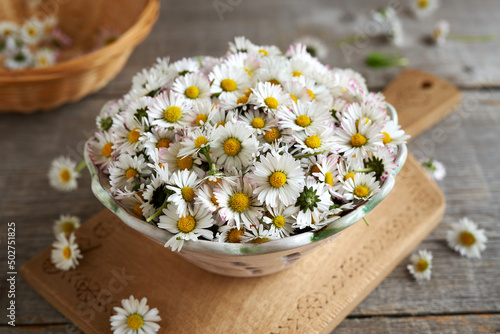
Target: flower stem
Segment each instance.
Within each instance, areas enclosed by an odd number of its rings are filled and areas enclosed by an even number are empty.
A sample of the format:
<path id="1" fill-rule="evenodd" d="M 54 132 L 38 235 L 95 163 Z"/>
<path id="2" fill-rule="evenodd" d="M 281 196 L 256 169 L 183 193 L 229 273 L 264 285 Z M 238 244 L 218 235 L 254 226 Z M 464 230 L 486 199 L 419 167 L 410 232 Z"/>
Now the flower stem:
<path id="1" fill-rule="evenodd" d="M 469 43 L 484 42 L 488 42 L 493 41 L 496 39 L 496 35 L 492 34 L 484 35 L 463 35 L 451 34 L 447 36 L 447 40 L 452 40 L 464 42 Z"/>
<path id="2" fill-rule="evenodd" d="M 366 56 L 365 62 L 367 66 L 373 68 L 398 67 L 403 66 L 407 66 L 409 63 L 408 59 L 400 56 L 398 52 L 389 53 L 371 52 Z"/>
<path id="3" fill-rule="evenodd" d="M 209 153 L 210 147 L 206 146 L 208 147 L 203 148 L 200 152 L 205 156 L 209 164 L 209 170 L 212 170 L 213 164 L 210 157 Z"/>
<path id="4" fill-rule="evenodd" d="M 169 197 L 168 195 L 161 207 L 150 217 L 146 219 L 146 223 L 147 221 L 148 223 L 154 219 L 159 215 L 160 215 L 163 209 L 166 208 L 166 207 L 168 203 L 168 197 Z"/>
<path id="5" fill-rule="evenodd" d="M 328 152 L 328 150 L 324 150 L 324 151 L 313 153 L 301 155 L 294 156 L 295 159 L 302 159 L 302 158 L 314 156 L 322 154 Z"/>
<path id="6" fill-rule="evenodd" d="M 357 172 L 361 172 L 365 173 L 372 172 L 373 170 L 373 168 L 364 168 L 362 169 L 355 169 L 352 171 Z"/>
<path id="7" fill-rule="evenodd" d="M 86 162 L 83 160 L 76 166 L 75 171 L 78 172 L 82 171 L 85 167 L 86 166 Z"/>
<path id="8" fill-rule="evenodd" d="M 370 226 L 368 222 L 364 216 L 363 219 L 366 225 L 369 226 Z"/>

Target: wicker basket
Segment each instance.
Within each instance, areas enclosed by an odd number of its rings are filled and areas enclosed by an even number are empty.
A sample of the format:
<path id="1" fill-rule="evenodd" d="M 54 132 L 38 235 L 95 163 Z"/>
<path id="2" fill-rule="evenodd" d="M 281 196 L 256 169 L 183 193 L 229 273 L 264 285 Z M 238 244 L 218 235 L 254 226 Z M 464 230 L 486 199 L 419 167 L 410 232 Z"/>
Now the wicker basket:
<path id="1" fill-rule="evenodd" d="M 43 15 L 51 12 L 58 16 L 61 29 L 73 39 L 73 46 L 63 54 L 66 59 L 52 67 L 13 71 L 0 69 L 0 112 L 18 112 L 29 113 L 40 110 L 48 110 L 69 102 L 78 100 L 104 86 L 119 73 L 125 64 L 134 48 L 148 35 L 159 14 L 159 0 L 44 0 L 35 13 L 30 12 L 25 1 L 15 0 L 1 0 L 0 5 L 0 20 L 6 19 L 21 22 L 33 15 Z M 104 26 L 122 31 L 121 36 L 111 44 L 89 53 L 95 42 L 95 37 Z"/>

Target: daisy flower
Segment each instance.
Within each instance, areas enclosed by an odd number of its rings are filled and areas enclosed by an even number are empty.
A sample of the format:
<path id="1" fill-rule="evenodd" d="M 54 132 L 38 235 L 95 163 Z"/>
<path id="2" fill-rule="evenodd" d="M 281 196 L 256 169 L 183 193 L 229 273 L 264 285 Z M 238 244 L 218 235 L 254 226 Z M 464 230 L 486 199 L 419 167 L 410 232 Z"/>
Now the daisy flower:
<path id="1" fill-rule="evenodd" d="M 141 182 L 142 178 L 150 172 L 146 162 L 143 156 L 132 156 L 128 154 L 122 154 L 117 160 L 112 162 L 109 167 L 110 183 L 114 190 L 118 189 L 122 190 L 126 188 L 131 189 L 138 187 Z"/>
<path id="2" fill-rule="evenodd" d="M 170 145 L 168 149 L 166 148 L 159 148 L 159 160 L 168 164 L 168 169 L 170 173 L 174 173 L 178 171 L 183 170 L 194 171 L 201 177 L 205 175 L 205 171 L 200 168 L 202 162 L 199 158 L 188 155 L 184 157 L 180 152 L 183 146 L 179 141 Z"/>
<path id="3" fill-rule="evenodd" d="M 113 137 L 114 148 L 118 152 L 132 154 L 142 150 L 144 143 L 139 139 L 143 134 L 147 128 L 145 121 L 139 121 L 135 118 L 129 117 L 124 119 L 123 114 L 119 114 L 115 116 L 115 120 L 113 125 L 110 131 Z"/>
<path id="4" fill-rule="evenodd" d="M 158 332 L 161 326 L 156 323 L 162 320 L 160 316 L 157 308 L 150 309 L 150 308 L 147 304 L 147 298 L 142 298 L 140 301 L 131 295 L 128 299 L 123 299 L 121 302 L 122 307 L 114 307 L 115 314 L 110 317 L 111 329 L 114 334 L 152 334 Z"/>
<path id="5" fill-rule="evenodd" d="M 297 103 L 293 103 L 291 108 L 278 113 L 277 117 L 281 119 L 279 123 L 281 127 L 289 129 L 293 131 L 305 131 L 306 134 L 311 134 L 323 131 L 327 128 L 326 122 L 330 120 L 331 118 L 329 111 L 325 105 L 320 105 L 315 102 L 304 103 L 298 100 Z"/>
<path id="6" fill-rule="evenodd" d="M 239 37 L 235 37 L 234 42 L 229 42 L 229 51 L 233 53 L 237 53 L 241 52 L 242 53 L 246 53 L 256 48 L 256 45 L 254 44 L 244 36 L 237 36 Z"/>
<path id="7" fill-rule="evenodd" d="M 149 218 L 153 216 L 158 210 L 164 206 L 171 193 L 167 188 L 166 180 L 162 177 L 161 172 L 151 178 L 151 181 L 146 187 L 142 194 L 144 200 L 140 207 L 140 211 L 144 217 Z M 139 213 L 139 210 L 136 211 Z"/>
<path id="8" fill-rule="evenodd" d="M 308 134 L 305 132 L 297 132 L 292 135 L 296 142 L 296 149 L 293 153 L 298 155 L 309 154 L 316 154 L 328 152 L 333 150 L 334 146 L 334 134 L 332 128 L 326 128 L 324 129 L 315 131 Z"/>
<path id="9" fill-rule="evenodd" d="M 40 68 L 47 67 L 54 65 L 56 61 L 56 53 L 54 50 L 47 48 L 42 48 L 34 54 L 34 67 Z"/>
<path id="10" fill-rule="evenodd" d="M 241 53 L 230 54 L 225 61 L 225 65 L 232 66 L 243 68 L 249 75 L 251 77 L 253 76 L 253 72 L 260 67 L 260 63 L 258 58 L 254 56 L 247 53 L 239 52 Z"/>
<path id="11" fill-rule="evenodd" d="M 242 237 L 242 241 L 246 243 L 250 243 L 259 244 L 267 242 L 274 239 L 278 239 L 280 235 L 273 235 L 270 230 L 271 229 L 266 228 L 262 223 L 258 227 L 253 225 L 249 228 L 245 230 L 244 234 Z"/>
<path id="12" fill-rule="evenodd" d="M 68 236 L 80 227 L 80 218 L 76 216 L 66 215 L 61 215 L 59 219 L 54 222 L 53 229 L 55 235 L 57 236 L 62 233 L 63 233 Z"/>
<path id="13" fill-rule="evenodd" d="M 199 187 L 196 191 L 195 203 L 200 205 L 205 208 L 209 211 L 211 212 L 215 212 L 218 208 L 218 203 L 213 192 L 213 189 L 209 184 L 205 183 Z"/>
<path id="14" fill-rule="evenodd" d="M 438 9 L 439 5 L 439 1 L 437 0 L 410 0 L 410 9 L 417 18 L 422 18 L 430 16 L 432 14 Z"/>
<path id="15" fill-rule="evenodd" d="M 150 215 L 146 216 L 144 214 L 143 206 L 145 202 L 143 198 L 141 198 L 143 191 L 134 192 L 134 191 L 130 192 L 126 192 L 118 191 L 116 197 L 119 200 L 123 207 L 140 219 L 144 218 L 149 218 L 154 212 L 150 213 Z"/>
<path id="16" fill-rule="evenodd" d="M 383 144 L 392 149 L 393 150 L 397 150 L 397 146 L 403 143 L 406 143 L 410 136 L 406 134 L 404 130 L 402 130 L 400 125 L 389 119 L 384 125 L 381 133 L 383 136 L 382 140 Z"/>
<path id="17" fill-rule="evenodd" d="M 285 108 L 290 105 L 291 99 L 289 95 L 284 92 L 281 86 L 272 84 L 269 82 L 259 82 L 254 89 L 252 87 L 252 93 L 249 98 L 249 103 L 261 108 L 265 111 L 272 113 L 275 113 Z"/>
<path id="18" fill-rule="evenodd" d="M 299 161 L 294 158 L 287 152 L 282 155 L 269 153 L 265 156 L 261 156 L 260 162 L 256 162 L 253 172 L 249 177 L 257 186 L 253 193 L 258 195 L 258 200 L 272 207 L 277 206 L 279 202 L 287 206 L 294 204 L 303 188 L 305 176 Z"/>
<path id="19" fill-rule="evenodd" d="M 245 228 L 239 229 L 237 227 L 225 225 L 221 227 L 220 226 L 219 233 L 219 237 L 218 235 L 219 242 L 232 243 L 240 243 L 243 241 L 243 237 L 245 233 Z"/>
<path id="20" fill-rule="evenodd" d="M 261 67 L 255 71 L 254 79 L 258 82 L 268 82 L 276 86 L 282 86 L 285 81 L 290 80 L 290 66 L 289 61 L 280 57 L 267 57 L 261 60 Z"/>
<path id="21" fill-rule="evenodd" d="M 368 157 L 363 160 L 363 162 L 365 169 L 357 170 L 363 172 L 374 172 L 377 180 L 385 180 L 391 172 L 392 174 L 396 168 L 395 159 L 395 154 L 390 151 L 387 147 L 382 147 L 375 151 Z"/>
<path id="22" fill-rule="evenodd" d="M 308 102 L 312 101 L 312 95 L 308 91 L 308 90 L 301 81 L 297 78 L 293 78 L 284 82 L 282 86 L 284 91 L 288 93 L 293 102 L 297 103 L 299 101 L 304 102 Z"/>
<path id="23" fill-rule="evenodd" d="M 350 159 L 363 159 L 367 157 L 370 152 L 383 145 L 382 140 L 383 136 L 381 133 L 379 125 L 370 121 L 366 122 L 360 122 L 356 125 L 356 119 L 344 117 L 341 121 L 341 127 L 337 130 L 333 136 L 334 143 L 339 153 L 342 153 Z"/>
<path id="24" fill-rule="evenodd" d="M 302 229 L 309 227 L 315 228 L 315 224 L 319 223 L 328 212 L 329 209 L 333 204 L 331 197 L 324 183 L 319 183 L 312 177 L 307 177 L 305 184 L 295 204 L 299 211 L 296 216 L 296 221 L 291 227 Z"/>
<path id="25" fill-rule="evenodd" d="M 177 77 L 174 82 L 172 87 L 174 92 L 185 97 L 186 101 L 191 102 L 210 98 L 210 83 L 206 77 L 200 74 L 196 73 L 189 73 L 185 75 Z"/>
<path id="26" fill-rule="evenodd" d="M 465 217 L 456 223 L 452 224 L 451 229 L 447 233 L 447 240 L 449 247 L 460 253 L 463 256 L 470 258 L 481 258 L 481 252 L 486 249 L 487 238 L 484 230 L 478 228 L 477 224 Z"/>
<path id="27" fill-rule="evenodd" d="M 306 50 L 312 57 L 316 57 L 320 59 L 326 59 L 328 52 L 328 48 L 324 42 L 320 39 L 316 37 L 312 36 L 303 36 L 293 41 L 304 46 Z"/>
<path id="28" fill-rule="evenodd" d="M 263 217 L 263 222 L 269 226 L 269 231 L 270 235 L 275 236 L 279 238 L 283 238 L 289 236 L 294 232 L 292 226 L 295 221 L 295 217 L 299 208 L 292 206 L 285 206 L 281 204 L 276 205 L 278 206 L 268 206 L 266 214 Z"/>
<path id="29" fill-rule="evenodd" d="M 219 127 L 215 129 L 213 135 L 214 141 L 211 147 L 212 153 L 217 159 L 217 163 L 226 166 L 226 168 L 234 168 L 241 169 L 248 166 L 252 160 L 252 156 L 257 152 L 258 142 L 253 136 L 253 132 L 241 123 L 228 123 L 223 127 Z"/>
<path id="30" fill-rule="evenodd" d="M 14 35 L 18 35 L 19 33 L 19 27 L 15 22 L 7 21 L 3 21 L 1 22 L 0 23 L 0 37 L 3 38 L 10 37 Z"/>
<path id="31" fill-rule="evenodd" d="M 26 21 L 24 25 L 21 27 L 20 32 L 21 37 L 23 41 L 24 42 L 29 45 L 33 45 L 39 42 L 43 36 L 43 26 L 41 22 L 35 19 L 31 19 L 27 21 Z"/>
<path id="32" fill-rule="evenodd" d="M 438 161 L 433 158 L 432 158 L 425 160 L 421 160 L 421 165 L 427 173 L 433 180 L 437 181 L 441 181 L 446 175 L 446 169 L 444 164 Z"/>
<path id="33" fill-rule="evenodd" d="M 79 263 L 79 259 L 83 258 L 77 243 L 75 241 L 75 237 L 74 233 L 69 234 L 69 240 L 64 233 L 61 233 L 56 236 L 57 239 L 52 245 L 53 248 L 51 252 L 51 261 L 55 266 L 57 268 L 64 271 L 68 271 L 70 269 L 75 269 Z"/>
<path id="34" fill-rule="evenodd" d="M 33 61 L 33 56 L 30 50 L 26 46 L 20 47 L 22 48 L 17 48 L 14 53 L 5 60 L 4 65 L 7 69 L 14 70 L 24 69 L 30 67 Z"/>
<path id="35" fill-rule="evenodd" d="M 177 208 L 178 212 L 177 213 L 182 216 L 186 214 L 190 205 L 194 204 L 195 194 L 195 190 L 200 182 L 196 173 L 187 170 L 184 170 L 173 173 L 171 176 L 167 188 L 173 191 L 173 194 L 169 197 L 169 201 L 175 204 Z"/>
<path id="36" fill-rule="evenodd" d="M 208 154 L 208 150 L 212 144 L 212 137 L 211 135 L 212 129 L 208 128 L 204 130 L 197 128 L 192 130 L 190 129 L 187 134 L 181 142 L 182 147 L 179 151 L 178 156 L 181 157 L 189 156 L 193 156 L 197 154 L 202 150 L 206 148 L 205 152 Z"/>
<path id="37" fill-rule="evenodd" d="M 261 135 L 263 134 L 272 127 L 276 125 L 276 121 L 274 117 L 268 117 L 268 115 L 262 112 L 257 109 L 251 110 L 241 116 L 241 120 L 248 128 L 253 130 L 255 134 Z"/>
<path id="38" fill-rule="evenodd" d="M 62 191 L 68 192 L 77 189 L 77 180 L 80 176 L 80 173 L 76 169 L 76 163 L 70 159 L 62 156 L 53 160 L 50 167 L 48 175 L 49 181 L 51 186 L 56 189 Z"/>
<path id="39" fill-rule="evenodd" d="M 200 62 L 192 58 L 184 58 L 182 59 L 177 61 L 172 64 L 172 66 L 177 74 L 181 76 L 183 76 L 189 73 L 199 72 L 200 68 Z"/>
<path id="40" fill-rule="evenodd" d="M 328 188 L 332 196 L 340 197 L 340 195 L 337 191 L 341 188 L 341 183 L 339 182 L 338 175 L 337 165 L 338 165 L 339 158 L 336 154 L 332 154 L 328 156 L 323 156 L 315 166 L 318 168 L 313 170 L 312 175 L 318 178 L 319 181 L 324 183 L 328 185 Z"/>
<path id="41" fill-rule="evenodd" d="M 378 182 L 373 174 L 357 173 L 353 177 L 343 181 L 343 187 L 345 191 L 344 195 L 347 200 L 367 200 L 377 193 L 380 189 L 379 180 Z"/>
<path id="42" fill-rule="evenodd" d="M 90 156 L 94 164 L 99 165 L 100 169 L 107 173 L 108 167 L 112 160 L 115 153 L 113 140 L 113 136 L 108 132 L 96 132 L 94 136 L 95 140 L 91 141 L 89 145 L 90 147 Z"/>
<path id="43" fill-rule="evenodd" d="M 178 210 L 174 204 L 169 204 L 167 208 L 163 210 L 164 215 L 160 216 L 160 222 L 158 223 L 158 227 L 165 229 L 174 234 L 176 234 L 165 243 L 165 247 L 171 247 L 173 251 L 180 251 L 185 241 L 194 240 L 192 241 L 197 241 L 200 236 L 212 241 L 213 237 L 213 232 L 209 229 L 214 223 L 211 213 L 201 206 L 200 205 L 196 205 L 189 207 L 185 215 L 179 215 Z"/>
<path id="44" fill-rule="evenodd" d="M 144 143 L 144 147 L 146 148 L 148 155 L 153 155 L 152 151 L 156 151 L 162 148 L 169 148 L 171 144 L 176 142 L 175 132 L 167 128 L 164 128 L 160 126 L 153 126 L 149 132 L 145 132 L 139 139 L 140 141 Z"/>
<path id="45" fill-rule="evenodd" d="M 410 258 L 411 265 L 410 263 L 407 268 L 412 275 L 414 276 L 417 281 L 430 280 L 431 276 L 432 266 L 432 261 L 433 257 L 431 252 L 426 250 L 419 250 L 418 252 L 413 254 Z"/>
<path id="46" fill-rule="evenodd" d="M 128 104 L 125 114 L 126 122 L 127 126 L 131 119 L 132 118 L 141 123 L 143 123 L 149 126 L 150 123 L 148 114 L 148 110 L 154 99 L 148 96 L 144 96 L 133 100 Z"/>
<path id="47" fill-rule="evenodd" d="M 173 92 L 167 93 L 168 92 L 163 92 L 156 97 L 149 110 L 150 112 L 149 116 L 153 119 L 152 124 L 168 128 L 172 127 L 178 129 L 188 125 L 188 121 L 186 117 L 191 108 L 184 97 Z"/>
<path id="48" fill-rule="evenodd" d="M 438 45 L 444 45 L 450 32 L 450 26 L 449 22 L 445 20 L 442 20 L 438 22 L 434 28 L 432 35 L 433 41 Z"/>
<path id="49" fill-rule="evenodd" d="M 218 212 L 222 219 L 227 222 L 231 226 L 235 225 L 239 230 L 243 225 L 246 229 L 251 227 L 249 226 L 258 224 L 261 216 L 261 203 L 254 194 L 254 188 L 250 183 L 243 180 L 235 184 L 231 183 L 225 179 L 221 181 L 220 186 L 214 189 L 215 198 L 218 203 L 220 208 Z"/>
<path id="50" fill-rule="evenodd" d="M 219 94 L 219 99 L 223 100 L 233 95 L 237 98 L 243 96 L 250 86 L 250 76 L 244 69 L 236 67 L 232 67 L 224 65 L 217 65 L 209 75 L 209 78 L 211 83 L 211 94 Z"/>

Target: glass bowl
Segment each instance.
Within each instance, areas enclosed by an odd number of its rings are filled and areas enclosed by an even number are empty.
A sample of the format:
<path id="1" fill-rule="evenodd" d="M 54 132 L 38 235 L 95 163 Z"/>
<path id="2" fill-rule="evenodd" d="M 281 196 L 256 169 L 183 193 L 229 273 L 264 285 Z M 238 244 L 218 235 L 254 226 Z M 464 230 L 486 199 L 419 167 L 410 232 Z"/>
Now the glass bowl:
<path id="1" fill-rule="evenodd" d="M 260 244 L 249 244 L 227 243 L 201 240 L 185 242 L 179 254 L 188 261 L 205 270 L 226 276 L 243 277 L 252 277 L 268 275 L 283 270 L 314 249 L 336 238 L 341 232 L 361 219 L 372 210 L 387 196 L 394 186 L 396 176 L 404 164 L 407 156 L 407 144 L 400 144 L 395 162 L 397 167 L 392 174 L 388 175 L 379 192 L 366 202 L 347 214 L 318 231 L 307 232 L 293 236 Z M 92 179 L 92 191 L 101 202 L 127 225 L 156 242 L 163 245 L 174 235 L 169 232 L 152 225 L 130 213 L 114 200 L 110 192 L 109 183 L 102 172 L 95 167 L 89 155 L 89 142 L 85 144 L 84 157 Z M 398 121 L 396 111 L 392 105 L 387 104 L 387 110 L 390 117 L 397 123 Z M 164 251 L 171 251 L 169 248 Z"/>

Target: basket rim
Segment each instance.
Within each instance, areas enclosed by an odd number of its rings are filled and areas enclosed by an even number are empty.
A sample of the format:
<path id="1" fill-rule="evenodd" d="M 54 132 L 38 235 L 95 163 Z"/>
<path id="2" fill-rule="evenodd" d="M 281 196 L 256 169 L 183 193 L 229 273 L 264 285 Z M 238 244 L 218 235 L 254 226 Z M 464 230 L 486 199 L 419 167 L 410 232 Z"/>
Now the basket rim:
<path id="1" fill-rule="evenodd" d="M 133 50 L 149 33 L 159 16 L 160 0 L 147 0 L 146 4 L 133 25 L 120 35 L 118 39 L 113 43 L 80 56 L 69 59 L 56 64 L 56 65 L 45 68 L 38 68 L 12 71 L 0 68 L 0 82 L 19 82 L 38 81 L 57 78 L 66 76 L 70 73 L 85 70 L 99 66 L 108 62 L 109 58 L 113 58 L 117 54 L 122 54 L 129 50 Z"/>
<path id="2" fill-rule="evenodd" d="M 290 251 L 299 247 L 316 244 L 320 241 L 329 239 L 336 236 L 342 231 L 360 220 L 377 206 L 392 190 L 395 184 L 395 179 L 405 162 L 408 154 L 407 145 L 403 143 L 398 145 L 398 152 L 395 159 L 396 169 L 387 178 L 378 193 L 364 203 L 358 206 L 355 210 L 328 224 L 320 230 L 306 232 L 278 240 L 274 240 L 261 244 L 235 244 L 202 240 L 185 243 L 179 253 L 202 253 L 221 256 L 237 256 L 260 255 L 285 251 Z M 165 243 L 175 235 L 150 224 L 132 215 L 117 202 L 101 182 L 102 173 L 94 164 L 89 154 L 91 138 L 85 143 L 84 152 L 84 158 L 91 177 L 91 187 L 94 194 L 102 204 L 114 213 L 124 223 L 140 233 L 161 244 Z M 386 103 L 388 112 L 392 120 L 398 123 L 398 117 L 395 109 L 391 104 Z"/>

